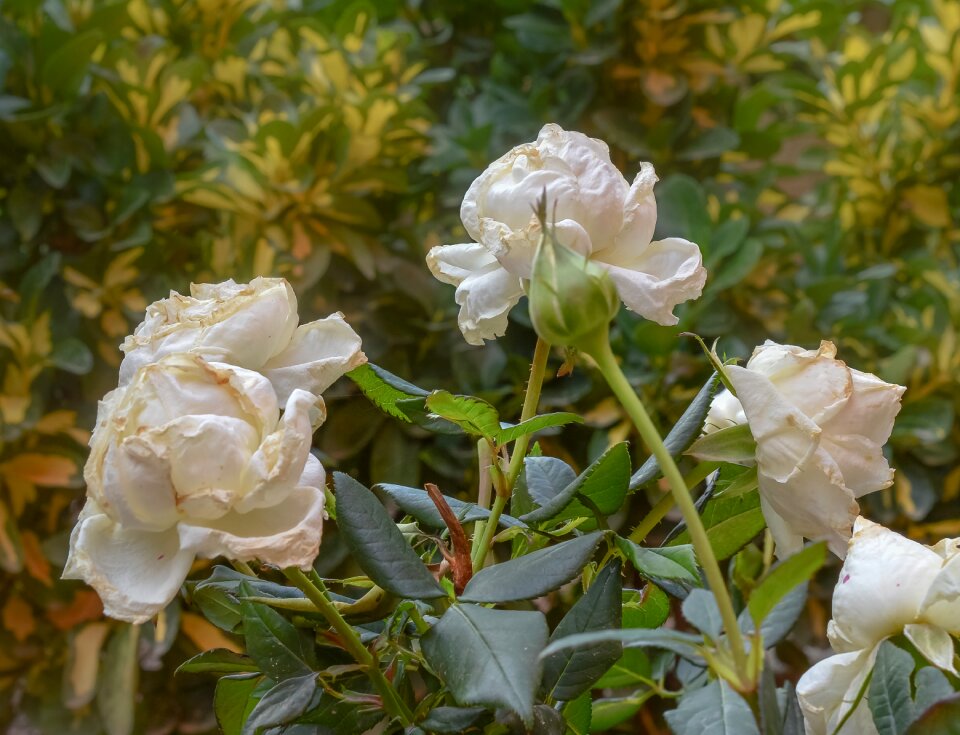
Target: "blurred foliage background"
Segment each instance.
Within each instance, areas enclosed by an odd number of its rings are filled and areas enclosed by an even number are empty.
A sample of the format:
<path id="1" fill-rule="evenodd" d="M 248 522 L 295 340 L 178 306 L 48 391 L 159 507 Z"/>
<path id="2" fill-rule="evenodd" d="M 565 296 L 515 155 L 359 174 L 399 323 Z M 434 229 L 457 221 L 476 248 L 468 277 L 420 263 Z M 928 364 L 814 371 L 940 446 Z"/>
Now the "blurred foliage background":
<path id="1" fill-rule="evenodd" d="M 897 484 L 865 499 L 866 514 L 923 539 L 960 534 L 960 346 L 960 0 L 745 0 L 499 0 L 483 3 L 401 0 L 6 0 L 0 8 L 0 600 L 0 724 L 12 733 L 213 733 L 212 682 L 172 673 L 187 655 L 232 641 L 179 601 L 139 632 L 103 619 L 96 593 L 58 579 L 83 491 L 81 470 L 98 397 L 116 385 L 120 341 L 137 324 L 147 302 L 198 281 L 282 274 L 296 285 L 304 320 L 339 309 L 362 334 L 369 359 L 421 385 L 481 394 L 508 415 L 517 412 L 534 338 L 520 307 L 506 337 L 479 350 L 459 338 L 452 289 L 432 280 L 422 261 L 429 246 L 464 240 L 457 211 L 467 185 L 491 161 L 550 121 L 605 139 L 628 179 L 649 159 L 658 169 L 659 228 L 700 244 L 710 273 L 704 297 L 681 308 L 681 325 L 666 329 L 621 312 L 615 341 L 636 386 L 668 428 L 710 371 L 697 347 L 677 334 L 693 330 L 741 358 L 766 338 L 808 346 L 830 337 L 850 364 L 909 386 L 890 446 Z M 438 482 L 451 494 L 473 485 L 472 448 L 459 437 L 431 437 L 386 419 L 343 381 L 326 396 L 331 416 L 316 440 L 323 461 L 369 481 Z M 627 422 L 584 365 L 548 382 L 543 403 L 585 411 L 589 423 L 543 439 L 544 449 L 582 467 L 611 443 L 630 437 Z M 827 573 L 807 615 L 807 641 L 821 646 L 832 581 Z M 345 554 L 330 532 L 319 563 L 332 569 Z M 638 495 L 622 522 L 640 517 L 658 490 Z M 803 670 L 801 645 L 780 654 Z"/>

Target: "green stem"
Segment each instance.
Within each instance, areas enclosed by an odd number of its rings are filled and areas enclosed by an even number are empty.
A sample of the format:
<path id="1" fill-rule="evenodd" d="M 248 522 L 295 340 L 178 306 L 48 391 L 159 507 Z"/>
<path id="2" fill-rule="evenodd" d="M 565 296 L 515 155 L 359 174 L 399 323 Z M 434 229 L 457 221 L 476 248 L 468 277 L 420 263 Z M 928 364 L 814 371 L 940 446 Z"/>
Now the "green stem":
<path id="1" fill-rule="evenodd" d="M 683 477 L 643 405 L 621 369 L 610 347 L 608 335 L 605 331 L 585 351 L 592 356 L 613 392 L 630 417 L 648 448 L 656 458 L 671 489 L 672 495 L 684 518 L 695 550 L 719 609 L 729 642 L 737 673 L 745 690 L 751 689 L 744 645 L 734 609 L 719 566 L 701 520 Z"/>
<path id="2" fill-rule="evenodd" d="M 655 504 L 651 510 L 630 535 L 629 539 L 638 544 L 643 542 L 651 531 L 657 526 L 676 503 L 672 493 L 667 493 Z M 700 462 L 684 479 L 684 484 L 689 489 L 693 488 L 720 466 L 718 462 Z"/>
<path id="3" fill-rule="evenodd" d="M 505 495 L 497 494 L 494 500 L 490 515 L 483 529 L 483 534 L 480 541 L 473 559 L 473 569 L 475 573 L 483 567 L 487 554 L 497 530 L 499 518 L 503 511 L 509 498 Z"/>
<path id="4" fill-rule="evenodd" d="M 541 338 L 538 338 L 535 349 L 520 419 L 521 422 L 528 420 L 536 415 L 550 351 L 550 345 Z M 511 491 L 523 466 L 523 462 L 529 442 L 529 434 L 516 439 L 508 472 L 506 485 Z"/>
<path id="5" fill-rule="evenodd" d="M 488 509 L 490 505 L 490 498 L 493 485 L 491 473 L 492 465 L 494 460 L 489 441 L 485 438 L 480 438 L 477 445 L 478 459 L 478 506 L 484 509 Z M 474 524 L 472 536 L 471 558 L 476 558 L 481 538 L 484 536 L 485 521 L 479 520 Z"/>
<path id="6" fill-rule="evenodd" d="M 413 714 L 380 669 L 379 664 L 361 641 L 355 630 L 347 623 L 327 596 L 325 587 L 317 575 L 311 575 L 314 579 L 309 579 L 299 568 L 291 567 L 284 570 L 285 576 L 302 591 L 337 633 L 345 648 L 361 666 L 366 668 L 369 677 L 380 694 L 385 710 L 394 717 L 400 720 L 404 727 L 408 727 L 414 723 Z"/>
<path id="7" fill-rule="evenodd" d="M 256 573 L 248 563 L 244 561 L 232 560 L 231 563 L 237 571 L 248 576 L 257 577 Z"/>

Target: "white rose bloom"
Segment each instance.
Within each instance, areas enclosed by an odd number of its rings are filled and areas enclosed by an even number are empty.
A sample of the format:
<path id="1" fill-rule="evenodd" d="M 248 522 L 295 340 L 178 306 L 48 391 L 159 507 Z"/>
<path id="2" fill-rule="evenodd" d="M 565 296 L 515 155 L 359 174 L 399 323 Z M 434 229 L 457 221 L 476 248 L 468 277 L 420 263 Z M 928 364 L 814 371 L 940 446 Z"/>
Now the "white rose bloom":
<path id="1" fill-rule="evenodd" d="M 745 367 L 730 366 L 725 369 L 738 397 L 724 391 L 715 398 L 705 422 L 706 433 L 747 422 L 757 443 L 756 457 L 762 510 L 782 557 L 800 550 L 803 538 L 826 539 L 832 551 L 842 558 L 859 508 L 856 498 L 892 485 L 894 475 L 881 450 L 890 436 L 905 388 L 851 368 L 835 358 L 836 348 L 830 341 L 822 341 L 818 351 L 766 342 L 756 349 Z"/>
<path id="2" fill-rule="evenodd" d="M 102 401 L 84 473 L 89 497 L 73 532 L 64 578 L 84 580 L 99 592 L 107 615 L 132 622 L 144 622 L 174 599 L 196 556 L 209 558 L 221 555 L 237 560 L 259 559 L 280 566 L 309 567 L 317 554 L 322 531 L 324 470 L 310 450 L 314 428 L 324 419 L 323 401 L 310 392 L 292 389 L 281 414 L 276 394 L 268 379 L 256 372 L 185 353 L 170 355 L 139 369 L 125 386 L 112 391 Z"/>
<path id="3" fill-rule="evenodd" d="M 834 732 L 852 708 L 856 709 L 839 732 L 843 735 L 870 735 L 877 732 L 866 701 L 858 697 L 873 667 L 880 644 L 889 637 L 903 633 L 932 664 L 953 673 L 954 646 L 951 636 L 960 633 L 960 539 L 948 539 L 930 548 L 860 517 L 856 521 L 848 552 L 833 594 L 833 618 L 828 625 L 828 638 L 837 654 L 817 663 L 798 681 L 797 692 L 804 716 L 807 735 L 828 735 Z"/>
<path id="4" fill-rule="evenodd" d="M 126 385 L 140 368 L 170 354 L 190 352 L 211 361 L 225 363 L 260 372 L 269 378 L 283 403 L 296 387 L 319 395 L 344 373 L 366 361 L 359 337 L 339 314 L 298 326 L 297 298 L 286 279 L 258 277 L 248 284 L 238 284 L 231 280 L 218 284 L 192 284 L 190 297 L 171 292 L 170 296 L 148 306 L 144 320 L 121 346 L 125 356 L 120 368 L 120 386 Z"/>
<path id="5" fill-rule="evenodd" d="M 469 187 L 460 210 L 465 230 L 475 242 L 435 247 L 427 255 L 427 263 L 436 278 L 457 287 L 456 300 L 460 306 L 459 325 L 468 343 L 475 344 L 503 335 L 506 329 L 508 313 L 524 293 L 523 279 L 530 279 L 533 257 L 540 238 L 540 225 L 532 209 L 545 190 L 559 241 L 607 269 L 625 305 L 645 318 L 667 325 L 678 323 L 672 312 L 676 304 L 700 296 L 706 277 L 698 245 L 677 237 L 651 242 L 657 220 L 653 188 L 657 180 L 652 164 L 644 163 L 631 186 L 611 161 L 607 144 L 577 132 L 565 131 L 553 123 L 544 126 L 535 142 L 518 146 L 490 165 Z"/>

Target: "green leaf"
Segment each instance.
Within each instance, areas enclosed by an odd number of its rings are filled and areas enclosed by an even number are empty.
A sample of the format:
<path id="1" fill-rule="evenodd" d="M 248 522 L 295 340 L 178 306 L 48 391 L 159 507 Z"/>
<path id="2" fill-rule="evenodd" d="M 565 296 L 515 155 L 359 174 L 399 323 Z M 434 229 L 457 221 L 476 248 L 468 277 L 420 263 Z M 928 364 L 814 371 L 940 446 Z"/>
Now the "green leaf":
<path id="1" fill-rule="evenodd" d="M 42 197 L 38 192 L 29 190 L 25 185 L 19 184 L 10 191 L 7 199 L 5 208 L 9 214 L 10 218 L 20 237 L 23 242 L 28 242 L 37 234 L 42 223 Z"/>
<path id="2" fill-rule="evenodd" d="M 723 462 L 746 466 L 754 464 L 756 460 L 756 444 L 748 424 L 741 424 L 717 430 L 698 438 L 685 452 L 701 461 Z"/>
<path id="3" fill-rule="evenodd" d="M 905 735 L 960 735 L 960 694 L 956 694 L 938 702 L 926 710 L 907 730 Z"/>
<path id="4" fill-rule="evenodd" d="M 675 155 L 678 160 L 693 161 L 717 157 L 727 151 L 735 149 L 740 144 L 740 136 L 734 131 L 726 127 L 718 126 L 708 130 L 701 134 L 688 146 Z"/>
<path id="5" fill-rule="evenodd" d="M 637 694 L 627 697 L 607 697 L 594 700 L 592 704 L 591 723 L 590 733 L 606 733 L 635 715 L 650 696 L 649 690 L 642 691 Z"/>
<path id="6" fill-rule="evenodd" d="M 575 480 L 576 474 L 571 467 L 558 457 L 528 456 L 524 460 L 524 468 L 519 477 L 511 503 L 511 508 L 516 516 L 518 513 L 521 520 L 536 508 L 549 503 Z"/>
<path id="7" fill-rule="evenodd" d="M 599 531 L 581 537 L 539 550 L 480 570 L 469 581 L 460 597 L 464 602 L 494 603 L 530 599 L 541 596 L 561 586 L 578 576 L 591 557 L 602 535 Z"/>
<path id="8" fill-rule="evenodd" d="M 657 628 L 665 622 L 670 612 L 670 602 L 666 593 L 653 583 L 647 583 L 642 592 L 635 590 L 625 590 L 623 596 L 622 612 L 624 628 Z"/>
<path id="9" fill-rule="evenodd" d="M 334 476 L 337 507 L 337 523 L 346 543 L 360 567 L 375 583 L 397 596 L 416 599 L 428 599 L 445 596 L 444 592 L 416 553 L 407 543 L 402 534 L 385 509 L 372 492 L 344 473 L 336 472 Z"/>
<path id="10" fill-rule="evenodd" d="M 753 492 L 749 494 L 732 497 L 723 496 L 711 498 L 704 507 L 701 517 L 711 545 L 718 560 L 725 560 L 741 549 L 767 526 L 760 506 L 759 493 Z M 683 530 L 672 543 L 690 543 L 689 531 Z"/>
<path id="11" fill-rule="evenodd" d="M 876 658 L 869 685 L 867 700 L 874 722 L 880 735 L 900 735 L 905 732 L 915 717 L 915 707 L 910 695 L 911 690 L 910 679 L 914 666 L 913 656 L 886 640 L 881 645 Z"/>
<path id="12" fill-rule="evenodd" d="M 593 517 L 595 512 L 581 501 L 584 497 L 603 514 L 608 515 L 619 510 L 627 491 L 630 472 L 630 457 L 627 443 L 623 442 L 615 445 L 607 450 L 582 473 L 540 507 L 523 516 L 522 520 L 529 522 L 537 522 L 556 517 L 568 518 L 581 517 Z"/>
<path id="13" fill-rule="evenodd" d="M 718 373 L 713 373 L 664 439 L 664 444 L 671 456 L 676 457 L 686 450 L 700 433 L 714 396 L 720 383 Z M 634 491 L 662 474 L 656 459 L 652 454 L 630 479 L 630 491 Z"/>
<path id="14" fill-rule="evenodd" d="M 915 712 L 922 713 L 939 701 L 947 698 L 953 694 L 953 688 L 949 681 L 942 671 L 932 666 L 926 666 L 917 671 L 914 678 L 916 691 L 915 700 Z"/>
<path id="15" fill-rule="evenodd" d="M 534 699 L 541 678 L 542 664 L 539 655 L 547 641 L 548 630 L 544 616 L 539 612 L 488 609 L 479 606 L 457 604 L 448 609 L 441 619 L 421 640 L 422 650 L 428 662 L 461 705 L 480 704 L 493 707 L 504 707 L 518 714 L 525 723 L 532 724 Z"/>
<path id="16" fill-rule="evenodd" d="M 567 735 L 589 735 L 592 717 L 592 702 L 590 692 L 588 691 L 566 703 L 562 710 L 562 714 L 566 722 L 567 728 Z"/>
<path id="17" fill-rule="evenodd" d="M 131 735 L 134 730 L 136 709 L 135 702 L 139 678 L 138 650 L 140 627 L 136 625 L 122 624 L 115 629 L 107 646 L 98 681 L 97 706 L 106 735 Z"/>
<path id="18" fill-rule="evenodd" d="M 545 658 L 542 691 L 555 700 L 568 701 L 587 691 L 622 654 L 622 646 L 616 642 L 608 642 L 591 649 L 567 650 Z M 620 628 L 622 587 L 620 574 L 621 566 L 618 560 L 608 564 L 597 574 L 588 590 L 570 609 L 557 626 L 550 638 L 550 642 L 577 633 Z"/>
<path id="19" fill-rule="evenodd" d="M 240 735 L 245 720 L 256 704 L 255 691 L 263 679 L 258 676 L 239 675 L 222 677 L 218 681 L 214 697 L 214 709 L 218 725 L 224 735 Z"/>
<path id="20" fill-rule="evenodd" d="M 57 95 L 69 95 L 77 92 L 86 75 L 94 54 L 102 39 L 101 30 L 93 29 L 70 38 L 46 58 L 41 75 L 42 83 Z"/>
<path id="21" fill-rule="evenodd" d="M 432 733 L 445 733 L 458 734 L 465 731 L 479 721 L 489 711 L 484 707 L 463 707 L 441 706 L 432 709 L 424 720 L 419 723 L 422 728 Z"/>
<path id="22" fill-rule="evenodd" d="M 705 589 L 693 589 L 682 603 L 682 611 L 685 619 L 707 637 L 717 641 L 722 631 L 723 622 L 713 594 Z"/>
<path id="23" fill-rule="evenodd" d="M 242 728 L 241 735 L 256 735 L 259 729 L 288 724 L 304 713 L 310 706 L 318 692 L 315 673 L 284 680 L 265 693 L 249 714 Z"/>
<path id="24" fill-rule="evenodd" d="M 760 627 L 764 648 L 770 648 L 774 646 L 788 634 L 799 618 L 806 604 L 808 584 L 802 582 L 781 598 L 764 619 Z M 756 628 L 748 608 L 742 611 L 738 619 L 738 625 L 745 634 L 752 634 Z"/>
<path id="25" fill-rule="evenodd" d="M 219 676 L 238 673 L 254 673 L 260 671 L 252 659 L 245 655 L 239 654 L 226 649 L 219 648 L 205 651 L 187 660 L 176 669 L 175 674 L 188 673 L 206 673 L 215 674 Z"/>
<path id="26" fill-rule="evenodd" d="M 245 584 L 255 590 L 257 596 L 288 598 L 295 597 L 303 598 L 303 594 L 300 590 L 248 576 L 222 565 L 217 565 L 213 570 L 209 577 L 192 586 L 188 583 L 192 602 L 200 608 L 206 618 L 215 625 L 229 632 L 236 632 L 243 620 L 238 599 L 240 584 Z"/>
<path id="27" fill-rule="evenodd" d="M 697 647 L 703 644 L 702 636 L 661 628 L 655 629 L 629 629 L 596 631 L 576 634 L 553 641 L 546 647 L 541 655 L 547 657 L 561 651 L 595 646 L 601 643 L 612 642 L 620 642 L 625 648 L 634 647 L 644 647 L 661 648 L 691 659 L 698 659 Z"/>
<path id="28" fill-rule="evenodd" d="M 425 490 L 388 483 L 381 483 L 375 486 L 395 502 L 403 512 L 415 518 L 420 522 L 433 528 L 445 528 L 446 525 Z M 444 497 L 451 509 L 463 524 L 488 518 L 491 512 L 475 504 L 462 501 L 445 495 Z M 525 523 L 511 516 L 502 514 L 499 519 L 499 525 L 506 527 L 526 527 Z"/>
<path id="29" fill-rule="evenodd" d="M 49 356 L 50 361 L 58 368 L 76 375 L 84 375 L 90 372 L 94 363 L 93 356 L 86 344 L 75 338 L 67 338 L 57 343 Z"/>
<path id="30" fill-rule="evenodd" d="M 496 409 L 490 404 L 482 399 L 471 396 L 455 395 L 443 390 L 436 390 L 426 398 L 426 407 L 436 415 L 459 426 L 468 433 L 493 439 L 498 435 L 501 429 L 499 415 Z"/>
<path id="31" fill-rule="evenodd" d="M 515 425 L 504 425 L 493 438 L 501 445 L 515 440 L 523 436 L 528 435 L 547 428 L 562 426 L 572 423 L 583 423 L 583 418 L 577 414 L 566 412 L 553 412 L 532 417 L 528 420 Z"/>
<path id="32" fill-rule="evenodd" d="M 660 548 L 644 548 L 629 540 L 618 537 L 615 542 L 620 551 L 631 563 L 637 572 L 652 580 L 660 579 L 675 580 L 700 586 L 701 582 L 693 548 L 689 545 L 682 545 Z"/>
<path id="33" fill-rule="evenodd" d="M 824 563 L 826 556 L 826 545 L 822 542 L 811 545 L 776 565 L 758 585 L 753 591 L 748 602 L 748 609 L 755 624 L 760 626 L 781 599 L 799 585 L 807 582 Z"/>
<path id="34" fill-rule="evenodd" d="M 604 674 L 595 684 L 595 688 L 609 689 L 644 686 L 651 677 L 652 671 L 650 660 L 646 652 L 639 648 L 630 648 L 623 651 L 623 655 Z"/>
<path id="35" fill-rule="evenodd" d="M 354 381 L 368 399 L 379 408 L 390 415 L 403 421 L 411 422 L 411 418 L 397 403 L 406 399 L 428 396 L 428 392 L 398 377 L 378 366 L 371 363 L 366 363 L 346 373 L 347 377 Z"/>
<path id="36" fill-rule="evenodd" d="M 242 601 L 243 629 L 247 652 L 260 669 L 271 678 L 278 681 L 290 677 L 307 675 L 311 673 L 311 668 L 303 639 L 297 629 L 279 613 L 266 605 Z M 253 593 L 241 587 L 241 592 L 248 594 Z"/>
<path id="37" fill-rule="evenodd" d="M 685 694 L 677 708 L 665 713 L 665 718 L 672 731 L 677 735 L 754 735 L 760 735 L 755 719 L 748 703 L 723 680 L 715 680 L 704 687 Z"/>

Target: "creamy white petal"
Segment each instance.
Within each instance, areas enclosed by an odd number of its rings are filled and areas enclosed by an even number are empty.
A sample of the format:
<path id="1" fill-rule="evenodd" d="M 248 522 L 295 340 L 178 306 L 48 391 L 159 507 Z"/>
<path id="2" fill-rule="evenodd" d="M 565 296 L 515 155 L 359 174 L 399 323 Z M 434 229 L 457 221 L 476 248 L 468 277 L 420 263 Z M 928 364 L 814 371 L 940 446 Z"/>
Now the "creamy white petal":
<path id="1" fill-rule="evenodd" d="M 301 487 L 310 487 L 318 489 L 324 489 L 326 478 L 325 471 L 322 464 L 318 458 L 312 454 L 309 454 L 305 463 L 304 468 L 298 481 L 297 485 Z"/>
<path id="2" fill-rule="evenodd" d="M 319 395 L 345 373 L 366 362 L 366 357 L 361 349 L 361 339 L 344 319 L 342 314 L 337 313 L 298 327 L 287 347 L 264 365 L 261 371 L 272 383 L 280 402 L 285 402 L 292 392 L 298 388 Z"/>
<path id="3" fill-rule="evenodd" d="M 927 591 L 921 605 L 921 618 L 956 635 L 960 633 L 960 554 L 955 553 L 956 539 L 949 539 L 947 544 L 941 544 L 937 546 L 948 546 L 954 549 L 953 554 L 946 559 Z"/>
<path id="4" fill-rule="evenodd" d="M 821 434 L 820 447 L 830 454 L 840 469 L 845 484 L 857 498 L 869 493 L 888 487 L 893 484 L 894 471 L 890 468 L 880 446 L 866 436 L 848 435 L 825 435 Z"/>
<path id="5" fill-rule="evenodd" d="M 775 552 L 778 558 L 786 558 L 802 550 L 803 546 L 803 536 L 795 531 L 785 519 L 777 513 L 766 498 L 765 494 L 761 493 L 760 498 L 761 509 L 768 528 L 775 542 Z"/>
<path id="6" fill-rule="evenodd" d="M 204 557 L 226 556 L 231 559 L 245 561 L 256 559 L 281 567 L 297 566 L 308 570 L 317 554 L 321 538 L 324 513 L 324 492 L 312 487 L 297 487 L 277 506 L 253 510 L 246 513 L 231 512 L 215 520 L 202 524 L 184 521 L 178 526 L 180 546 Z"/>
<path id="7" fill-rule="evenodd" d="M 826 433 L 841 435 L 857 434 L 862 435 L 881 446 L 887 442 L 892 431 L 895 418 L 901 409 L 901 398 L 906 388 L 902 386 L 886 383 L 873 375 L 850 368 L 853 384 L 853 393 L 849 400 L 838 413 L 822 426 Z"/>
<path id="8" fill-rule="evenodd" d="M 640 170 L 637 174 L 628 192 L 624 205 L 624 218 L 622 226 L 614 244 L 615 247 L 622 245 L 633 250 L 640 250 L 652 241 L 657 221 L 657 208 L 654 193 L 654 186 L 658 180 L 653 165 L 642 161 Z"/>
<path id="9" fill-rule="evenodd" d="M 779 483 L 761 472 L 758 477 L 761 498 L 778 514 L 793 533 L 813 540 L 825 540 L 833 553 L 842 558 L 846 552 L 852 526 L 859 508 L 850 490 L 845 487 L 838 469 L 827 453 L 819 449 L 812 458 L 800 465 L 796 474 L 786 483 Z"/>
<path id="10" fill-rule="evenodd" d="M 97 591 L 103 602 L 105 615 L 134 623 L 142 623 L 150 619 L 175 598 L 189 571 L 194 558 L 193 552 L 181 550 L 176 529 L 171 528 L 161 532 L 150 532 L 128 529 L 114 522 L 106 514 L 94 513 L 82 517 L 72 532 L 69 557 L 63 573 L 63 579 L 81 579 Z"/>
<path id="11" fill-rule="evenodd" d="M 176 492 L 172 480 L 166 448 L 153 442 L 148 431 L 143 434 L 128 437 L 118 443 L 109 445 L 100 466 L 89 470 L 98 476 L 98 492 L 92 495 L 100 505 L 105 513 L 131 530 L 160 531 L 168 528 L 176 522 L 178 516 Z"/>
<path id="12" fill-rule="evenodd" d="M 489 269 L 497 265 L 496 258 L 481 244 L 475 242 L 458 244 L 437 246 L 432 247 L 426 257 L 426 263 L 433 276 L 442 282 L 450 285 L 459 286 L 463 281 Z"/>
<path id="13" fill-rule="evenodd" d="M 189 297 L 172 292 L 169 298 L 158 301 L 148 307 L 145 319 L 121 347 L 126 354 L 120 368 L 120 385 L 130 381 L 138 369 L 167 355 L 182 352 L 193 352 L 207 359 L 257 369 L 287 345 L 297 324 L 297 302 L 291 287 L 284 279 L 257 278 L 248 284 L 237 284 L 231 280 L 220 284 L 195 284 Z"/>
<path id="14" fill-rule="evenodd" d="M 836 348 L 830 341 L 823 341 L 817 351 L 768 342 L 756 349 L 745 367 L 764 375 L 773 383 L 784 398 L 798 408 L 817 424 L 834 416 L 845 406 L 853 391 L 853 381 L 849 370 L 843 362 L 835 359 Z"/>
<path id="15" fill-rule="evenodd" d="M 839 731 L 839 735 L 873 735 L 877 733 L 865 697 L 860 697 L 875 662 L 878 646 L 873 646 L 867 649 L 834 655 L 819 662 L 805 672 L 797 684 L 797 694 L 803 715 L 807 735 L 832 735 L 853 707 L 857 707 Z"/>
<path id="16" fill-rule="evenodd" d="M 313 431 L 313 415 L 322 401 L 310 393 L 298 389 L 293 391 L 286 404 L 283 416 L 276 431 L 267 436 L 252 456 L 247 468 L 243 485 L 250 490 L 236 500 L 233 508 L 239 513 L 247 513 L 253 509 L 275 506 L 282 503 L 295 486 L 303 472 L 310 453 Z"/>
<path id="17" fill-rule="evenodd" d="M 622 300 L 627 307 L 645 318 L 663 325 L 673 325 L 679 322 L 672 310 L 680 303 L 700 296 L 707 276 L 699 246 L 682 238 L 668 238 L 643 245 L 621 242 L 615 247 L 595 253 L 592 259 L 607 268 Z"/>
<path id="18" fill-rule="evenodd" d="M 835 634 L 831 639 L 836 648 L 845 644 L 860 647 L 870 646 L 889 636 L 899 634 L 905 625 L 915 622 L 928 589 L 940 570 L 941 557 L 927 547 L 861 517 L 856 522 L 846 558 L 833 594 L 833 618 Z"/>
<path id="19" fill-rule="evenodd" d="M 954 654 L 954 646 L 953 641 L 949 633 L 941 627 L 927 624 L 909 624 L 904 627 L 904 635 L 930 663 L 955 675 L 957 674 L 953 664 Z"/>
<path id="20" fill-rule="evenodd" d="M 714 397 L 704 423 L 703 432 L 708 434 L 718 430 L 748 423 L 741 402 L 728 389 L 724 389 Z"/>
<path id="21" fill-rule="evenodd" d="M 799 472 L 801 467 L 814 455 L 818 446 L 820 430 L 800 409 L 784 400 L 778 390 L 765 375 L 753 370 L 731 365 L 726 368 L 727 374 L 737 393 L 757 444 L 757 460 L 760 473 L 779 483 L 787 482 Z"/>

